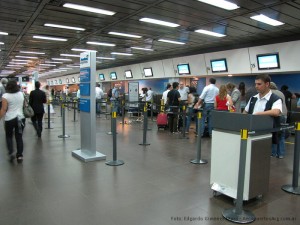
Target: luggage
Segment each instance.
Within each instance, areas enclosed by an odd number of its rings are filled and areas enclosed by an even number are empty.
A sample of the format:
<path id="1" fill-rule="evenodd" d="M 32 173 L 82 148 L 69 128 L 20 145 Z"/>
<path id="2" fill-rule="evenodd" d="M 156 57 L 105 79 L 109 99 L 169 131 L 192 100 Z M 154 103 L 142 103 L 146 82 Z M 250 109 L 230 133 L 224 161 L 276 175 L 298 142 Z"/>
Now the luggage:
<path id="1" fill-rule="evenodd" d="M 167 115 L 166 113 L 159 113 L 157 117 L 157 125 L 158 129 L 161 128 L 162 128 L 166 129 L 167 127 L 168 122 Z"/>

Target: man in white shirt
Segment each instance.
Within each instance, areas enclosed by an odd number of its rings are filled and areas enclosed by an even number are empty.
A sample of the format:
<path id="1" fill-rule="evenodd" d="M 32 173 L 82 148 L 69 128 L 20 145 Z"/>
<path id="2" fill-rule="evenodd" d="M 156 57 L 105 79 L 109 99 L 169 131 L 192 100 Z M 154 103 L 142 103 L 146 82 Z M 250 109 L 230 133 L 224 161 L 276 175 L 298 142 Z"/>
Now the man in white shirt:
<path id="1" fill-rule="evenodd" d="M 167 86 L 167 87 L 166 91 L 163 92 L 162 97 L 162 98 L 164 102 L 164 106 L 167 102 L 167 96 L 168 92 L 172 89 L 172 85 L 168 83 Z"/>
<path id="2" fill-rule="evenodd" d="M 199 105 L 204 104 L 203 109 L 201 123 L 201 137 L 204 137 L 205 122 L 207 118 L 208 129 L 209 134 L 210 138 L 212 134 L 211 117 L 211 112 L 214 108 L 214 102 L 215 98 L 219 93 L 219 89 L 216 87 L 215 82 L 216 84 L 216 79 L 214 78 L 210 78 L 209 80 L 210 84 L 205 87 L 204 88 L 202 92 L 196 105 Z M 196 120 L 196 129 L 198 133 L 198 124 Z"/>
<path id="3" fill-rule="evenodd" d="M 187 101 L 188 97 L 189 88 L 184 86 L 183 82 L 180 82 L 179 84 L 179 88 L 178 90 L 180 94 L 181 98 L 181 101 Z"/>
<path id="4" fill-rule="evenodd" d="M 104 94 L 103 90 L 100 88 L 100 84 L 98 84 L 100 83 L 96 84 L 95 92 L 96 104 L 96 111 L 97 115 L 100 115 L 101 111 L 101 102 L 100 102 L 102 97 Z"/>
<path id="5" fill-rule="evenodd" d="M 150 86 L 147 92 L 146 98 L 146 102 L 151 102 L 152 104 L 153 100 L 153 90 L 152 92 L 151 88 Z"/>

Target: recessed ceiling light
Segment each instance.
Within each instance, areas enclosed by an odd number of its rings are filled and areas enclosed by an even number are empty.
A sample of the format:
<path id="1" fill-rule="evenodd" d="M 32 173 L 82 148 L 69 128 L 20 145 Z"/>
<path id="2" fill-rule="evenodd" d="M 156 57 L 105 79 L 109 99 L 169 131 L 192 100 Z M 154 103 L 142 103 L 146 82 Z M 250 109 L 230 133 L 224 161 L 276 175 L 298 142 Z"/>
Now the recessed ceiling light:
<path id="1" fill-rule="evenodd" d="M 20 51 L 20 53 L 29 54 L 46 54 L 42 52 L 29 51 Z"/>
<path id="2" fill-rule="evenodd" d="M 14 57 L 19 58 L 35 59 L 38 59 L 38 57 L 30 56 L 20 56 L 18 55 Z"/>
<path id="3" fill-rule="evenodd" d="M 44 25 L 44 26 L 51 27 L 66 29 L 75 30 L 82 31 L 86 30 L 84 28 L 69 26 L 55 24 L 47 23 L 45 24 Z"/>
<path id="4" fill-rule="evenodd" d="M 217 37 L 222 37 L 226 36 L 226 35 L 214 32 L 201 29 L 197 30 L 195 30 L 195 32 L 204 34 Z"/>
<path id="5" fill-rule="evenodd" d="M 33 38 L 40 39 L 48 40 L 55 41 L 67 41 L 67 39 L 63 38 L 59 38 L 46 36 L 34 35 Z"/>
<path id="6" fill-rule="evenodd" d="M 157 41 L 169 43 L 183 45 L 187 43 L 175 41 L 163 39 L 160 39 Z"/>
<path id="7" fill-rule="evenodd" d="M 259 21 L 273 26 L 279 26 L 285 24 L 281 22 L 273 19 L 262 14 L 261 14 L 259 15 L 258 15 L 250 17 L 251 19 Z"/>
<path id="8" fill-rule="evenodd" d="M 234 10 L 241 7 L 239 7 L 239 6 L 233 3 L 223 0 L 197 0 L 204 3 L 205 3 L 221 8 L 228 10 Z"/>
<path id="9" fill-rule="evenodd" d="M 130 48 L 139 50 L 150 51 L 154 51 L 154 49 L 147 48 L 137 47 L 132 47 Z"/>
<path id="10" fill-rule="evenodd" d="M 116 46 L 115 44 L 100 42 L 87 42 L 85 43 L 93 45 L 108 46 L 113 46 L 111 47 Z"/>
<path id="11" fill-rule="evenodd" d="M 160 20 L 149 18 L 141 18 L 140 21 L 145 22 L 151 23 L 164 26 L 173 27 L 177 27 L 181 25 L 173 23 Z"/>
<path id="12" fill-rule="evenodd" d="M 6 32 L 0 32 L 0 35 L 8 35 L 8 33 Z"/>
<path id="13" fill-rule="evenodd" d="M 111 11 L 107 10 L 105 10 L 97 8 L 91 7 L 75 4 L 69 3 L 65 3 L 63 6 L 63 7 L 70 8 L 74 9 L 79 10 L 90 12 L 101 14 L 108 15 L 114 15 L 116 12 Z"/>
<path id="14" fill-rule="evenodd" d="M 98 52 L 95 50 L 85 49 L 73 48 L 70 50 L 75 51 L 86 52 L 90 51 L 88 52 Z"/>
<path id="15" fill-rule="evenodd" d="M 107 34 L 122 36 L 136 38 L 142 38 L 142 36 L 130 34 L 117 32 L 110 32 Z"/>
<path id="16" fill-rule="evenodd" d="M 65 61 L 72 61 L 72 59 L 58 58 L 52 58 L 52 60 Z"/>
<path id="17" fill-rule="evenodd" d="M 80 57 L 80 55 L 70 54 L 60 54 L 60 56 L 74 57 Z"/>
<path id="18" fill-rule="evenodd" d="M 110 60 L 115 60 L 115 58 L 107 57 L 96 57 L 97 59 Z"/>
<path id="19" fill-rule="evenodd" d="M 111 54 L 116 55 L 122 55 L 127 56 L 131 56 L 134 54 L 128 53 L 115 52 L 111 52 Z"/>

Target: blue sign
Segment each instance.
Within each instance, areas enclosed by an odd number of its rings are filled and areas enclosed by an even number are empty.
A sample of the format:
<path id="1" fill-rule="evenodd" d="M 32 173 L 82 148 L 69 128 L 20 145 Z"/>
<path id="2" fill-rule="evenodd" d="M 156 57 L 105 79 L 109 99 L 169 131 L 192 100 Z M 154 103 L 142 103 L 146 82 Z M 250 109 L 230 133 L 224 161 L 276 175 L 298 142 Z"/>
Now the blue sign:
<path id="1" fill-rule="evenodd" d="M 80 83 L 80 95 L 85 96 L 90 96 L 90 83 Z"/>
<path id="2" fill-rule="evenodd" d="M 90 82 L 90 78 L 91 74 L 90 72 L 90 68 L 81 68 L 80 71 L 80 81 L 83 82 Z"/>
<path id="3" fill-rule="evenodd" d="M 80 111 L 85 112 L 90 112 L 90 99 L 86 99 L 80 98 L 80 103 L 79 108 L 80 106 Z"/>

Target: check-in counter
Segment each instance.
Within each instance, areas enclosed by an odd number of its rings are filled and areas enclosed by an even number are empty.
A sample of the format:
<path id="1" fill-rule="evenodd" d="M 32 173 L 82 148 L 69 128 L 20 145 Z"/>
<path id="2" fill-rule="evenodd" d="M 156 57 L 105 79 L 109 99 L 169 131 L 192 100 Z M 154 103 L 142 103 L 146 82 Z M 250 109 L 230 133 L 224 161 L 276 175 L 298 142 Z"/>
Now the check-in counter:
<path id="1" fill-rule="evenodd" d="M 247 143 L 245 169 L 244 189 L 243 200 L 248 200 L 263 195 L 268 191 L 270 167 L 270 160 L 272 141 L 272 134 L 267 131 L 273 128 L 273 119 L 268 116 L 249 115 L 247 114 L 223 112 L 219 111 L 214 111 L 212 114 L 212 123 L 213 129 L 212 136 L 211 159 L 211 168 L 210 183 L 211 187 L 214 192 L 220 193 L 236 199 L 237 193 L 239 167 L 241 135 L 240 132 L 243 129 L 247 129 L 250 133 L 247 139 Z"/>

